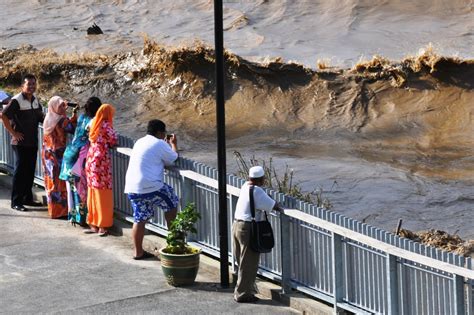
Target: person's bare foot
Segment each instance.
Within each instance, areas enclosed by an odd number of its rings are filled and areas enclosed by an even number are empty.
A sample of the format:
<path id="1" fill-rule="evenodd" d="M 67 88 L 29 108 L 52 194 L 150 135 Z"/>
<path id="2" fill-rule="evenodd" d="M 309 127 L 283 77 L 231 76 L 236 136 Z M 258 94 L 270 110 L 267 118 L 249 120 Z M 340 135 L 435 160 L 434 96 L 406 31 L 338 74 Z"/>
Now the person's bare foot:
<path id="1" fill-rule="evenodd" d="M 87 234 L 91 234 L 98 233 L 99 231 L 99 229 L 98 228 L 94 226 L 90 226 L 88 229 L 84 229 L 83 232 L 83 233 Z"/>

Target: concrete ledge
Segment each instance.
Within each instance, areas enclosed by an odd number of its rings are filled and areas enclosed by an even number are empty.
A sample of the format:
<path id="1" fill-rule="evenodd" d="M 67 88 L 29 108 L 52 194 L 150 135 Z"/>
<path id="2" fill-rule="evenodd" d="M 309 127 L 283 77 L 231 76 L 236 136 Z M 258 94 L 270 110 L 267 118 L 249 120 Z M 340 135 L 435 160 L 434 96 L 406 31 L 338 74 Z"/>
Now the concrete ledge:
<path id="1" fill-rule="evenodd" d="M 301 293 L 295 292 L 296 293 L 282 295 L 280 286 L 258 277 L 256 284 L 260 295 L 266 298 L 272 299 L 301 312 L 304 314 L 327 315 L 333 314 L 333 308 L 325 303 L 315 300 Z M 220 265 L 219 261 L 202 253 L 200 260 L 200 268 L 199 273 L 203 272 L 214 276 L 214 281 L 220 281 Z M 144 249 L 159 256 L 159 249 L 166 246 L 166 242 L 165 238 L 152 232 L 147 230 L 144 238 L 143 245 Z M 132 225 L 123 218 L 117 216 L 114 220 L 114 225 L 112 229 L 115 234 L 131 239 Z M 230 277 L 232 277 L 232 271 L 229 270 Z M 233 279 L 229 279 L 231 284 Z"/>
<path id="2" fill-rule="evenodd" d="M 305 314 L 324 315 L 328 315 L 333 314 L 333 307 L 322 302 L 311 298 L 301 293 L 295 291 L 290 294 L 281 294 L 281 288 L 279 285 L 259 279 L 257 281 L 257 287 L 260 294 L 268 298 L 270 298 L 279 302 L 286 306 L 288 306 Z"/>
<path id="3" fill-rule="evenodd" d="M 166 239 L 163 237 L 148 230 L 146 230 L 143 242 L 143 246 L 144 250 L 152 253 L 159 258 L 159 250 L 164 247 L 166 247 Z M 123 218 L 118 215 L 116 215 L 114 219 L 114 225 L 111 229 L 114 235 L 123 236 L 129 240 L 132 245 L 132 224 Z M 219 275 L 219 268 L 220 266 L 218 261 L 204 254 L 200 255 L 200 270 L 204 271 L 211 274 L 216 274 L 216 280 Z"/>

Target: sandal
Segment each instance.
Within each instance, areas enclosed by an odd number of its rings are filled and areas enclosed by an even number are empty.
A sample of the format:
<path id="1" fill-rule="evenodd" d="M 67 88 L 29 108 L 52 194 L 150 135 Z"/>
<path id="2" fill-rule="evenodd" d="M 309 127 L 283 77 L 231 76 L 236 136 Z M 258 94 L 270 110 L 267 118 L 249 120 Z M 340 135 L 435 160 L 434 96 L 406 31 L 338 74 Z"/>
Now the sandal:
<path id="1" fill-rule="evenodd" d="M 108 235 L 108 231 L 106 230 L 102 231 L 101 230 L 98 234 L 99 237 L 104 237 Z"/>
<path id="2" fill-rule="evenodd" d="M 142 260 L 152 258 L 156 258 L 156 256 L 151 253 L 150 253 L 146 251 L 144 251 L 142 255 L 137 257 L 138 256 L 133 256 L 133 259 L 136 260 Z"/>
<path id="3" fill-rule="evenodd" d="M 98 230 L 90 229 L 87 229 L 83 230 L 83 233 L 86 234 L 93 234 L 98 233 Z"/>

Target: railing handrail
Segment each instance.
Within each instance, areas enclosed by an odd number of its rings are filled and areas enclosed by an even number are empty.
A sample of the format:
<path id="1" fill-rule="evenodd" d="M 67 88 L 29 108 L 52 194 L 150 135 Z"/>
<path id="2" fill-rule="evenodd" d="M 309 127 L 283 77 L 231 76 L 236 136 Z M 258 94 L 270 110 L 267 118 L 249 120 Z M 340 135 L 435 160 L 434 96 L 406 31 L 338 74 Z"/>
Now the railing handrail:
<path id="1" fill-rule="evenodd" d="M 209 177 L 205 176 L 193 171 L 189 170 L 183 170 L 176 168 L 180 175 L 186 178 L 196 181 L 213 188 L 218 190 L 218 181 Z M 234 186 L 227 184 L 227 192 L 232 195 L 238 197 L 240 194 L 240 189 Z M 128 156 L 131 156 L 132 148 L 118 147 L 117 150 L 118 152 Z"/>
<path id="2" fill-rule="evenodd" d="M 288 216 L 305 222 L 356 241 L 364 243 L 371 247 L 389 254 L 449 273 L 463 276 L 470 279 L 474 279 L 474 271 L 447 263 L 391 245 L 387 243 L 346 228 L 303 212 L 297 209 L 284 209 L 284 214 Z M 218 181 L 190 170 L 178 170 L 181 176 L 191 179 L 216 189 L 218 189 Z M 240 194 L 240 189 L 231 185 L 227 185 L 227 193 L 238 197 Z"/>
<path id="3" fill-rule="evenodd" d="M 474 270 L 469 269 L 457 266 L 429 257 L 406 250 L 376 239 L 338 225 L 301 211 L 297 209 L 284 209 L 284 214 L 288 216 L 331 232 L 362 243 L 366 245 L 389 254 L 421 264 L 441 271 L 466 277 L 470 279 L 474 279 Z M 180 175 L 184 177 L 198 182 L 218 190 L 218 181 L 190 170 L 185 170 L 177 169 Z M 238 197 L 240 194 L 240 189 L 234 186 L 227 184 L 227 190 L 228 194 Z M 121 153 L 130 156 L 132 150 L 129 148 L 116 148 Z"/>
<path id="4" fill-rule="evenodd" d="M 193 171 L 187 170 L 179 170 L 180 175 L 187 178 L 191 179 L 208 186 L 213 188 L 218 189 L 218 181 L 209 177 L 205 176 Z M 227 193 L 234 196 L 238 197 L 240 194 L 240 189 L 234 186 L 227 184 Z"/>
<path id="5" fill-rule="evenodd" d="M 397 247 L 370 237 L 335 224 L 303 212 L 297 209 L 285 209 L 284 214 L 288 216 L 305 222 L 331 232 L 362 243 L 376 249 L 395 256 L 405 259 L 452 274 L 456 274 L 470 279 L 474 279 L 474 271 L 447 263 Z"/>

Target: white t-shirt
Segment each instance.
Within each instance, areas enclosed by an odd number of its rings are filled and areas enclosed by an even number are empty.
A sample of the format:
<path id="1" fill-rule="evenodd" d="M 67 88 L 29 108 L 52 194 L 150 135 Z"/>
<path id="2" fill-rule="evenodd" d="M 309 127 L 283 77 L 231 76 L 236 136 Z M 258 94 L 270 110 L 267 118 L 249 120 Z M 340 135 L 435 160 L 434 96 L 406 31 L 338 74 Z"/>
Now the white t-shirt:
<path id="1" fill-rule="evenodd" d="M 126 175 L 125 188 L 125 193 L 137 193 L 142 194 L 157 191 L 163 186 L 164 178 L 164 167 L 172 164 L 177 159 L 178 154 L 172 150 L 168 143 L 151 135 L 146 135 L 136 141 L 132 150 Z"/>
<path id="2" fill-rule="evenodd" d="M 236 211 L 234 217 L 237 220 L 252 221 L 250 206 L 250 199 L 249 192 L 250 186 L 248 181 L 242 187 L 240 193 L 237 203 L 236 207 Z M 257 210 L 263 210 L 268 211 L 272 210 L 275 205 L 276 201 L 269 197 L 261 187 L 255 186 L 253 191 L 254 197 L 254 202 L 256 214 L 256 221 L 258 217 Z"/>

